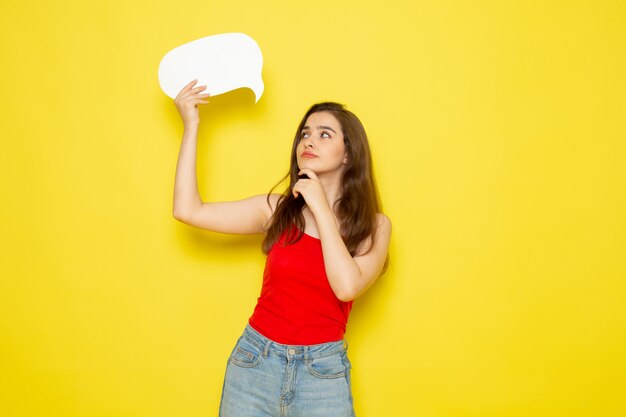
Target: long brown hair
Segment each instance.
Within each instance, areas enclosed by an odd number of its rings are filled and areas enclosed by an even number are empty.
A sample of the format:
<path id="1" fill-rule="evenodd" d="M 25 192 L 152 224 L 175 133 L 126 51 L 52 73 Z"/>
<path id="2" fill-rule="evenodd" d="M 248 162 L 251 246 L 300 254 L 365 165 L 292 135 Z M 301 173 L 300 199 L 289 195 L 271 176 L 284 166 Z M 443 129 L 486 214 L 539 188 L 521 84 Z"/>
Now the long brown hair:
<path id="1" fill-rule="evenodd" d="M 376 215 L 382 209 L 373 174 L 371 156 L 367 136 L 364 128 L 357 116 L 348 110 L 341 104 L 333 102 L 321 102 L 313 105 L 305 114 L 297 128 L 293 142 L 289 171 L 269 192 L 267 198 L 268 204 L 273 190 L 289 177 L 289 186 L 279 198 L 262 246 L 263 251 L 266 255 L 283 232 L 295 224 L 299 230 L 298 234 L 288 236 L 285 244 L 292 244 L 301 239 L 304 233 L 305 223 L 302 212 L 305 202 L 304 197 L 295 198 L 292 193 L 293 187 L 298 180 L 297 147 L 301 139 L 301 133 L 309 116 L 317 112 L 328 112 L 337 118 L 341 127 L 348 156 L 341 181 L 341 196 L 333 208 L 341 224 L 340 233 L 350 254 L 354 257 L 360 243 L 371 235 L 372 243 L 365 253 L 369 252 L 373 246 L 376 227 Z"/>

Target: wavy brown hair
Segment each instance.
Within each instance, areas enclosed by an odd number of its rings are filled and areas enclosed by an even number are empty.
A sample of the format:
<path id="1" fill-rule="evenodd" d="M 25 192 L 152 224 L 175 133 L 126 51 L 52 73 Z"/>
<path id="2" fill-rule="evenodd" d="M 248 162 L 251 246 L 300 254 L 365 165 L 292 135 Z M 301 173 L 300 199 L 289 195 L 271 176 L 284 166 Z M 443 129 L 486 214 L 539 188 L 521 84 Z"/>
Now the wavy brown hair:
<path id="1" fill-rule="evenodd" d="M 340 222 L 340 233 L 350 254 L 355 257 L 359 245 L 368 237 L 372 236 L 372 243 L 365 253 L 369 252 L 373 246 L 377 224 L 376 215 L 382 208 L 373 174 L 372 162 L 367 135 L 362 124 L 355 114 L 346 109 L 345 105 L 333 102 L 321 102 L 313 105 L 305 114 L 297 128 L 293 141 L 289 172 L 268 192 L 267 201 L 269 205 L 271 192 L 289 177 L 289 186 L 279 198 L 262 245 L 263 252 L 267 254 L 283 232 L 295 224 L 300 231 L 287 237 L 286 244 L 292 244 L 301 239 L 304 233 L 305 223 L 302 210 L 306 203 L 304 198 L 295 198 L 292 193 L 293 187 L 298 180 L 297 147 L 301 139 L 301 133 L 309 116 L 317 112 L 329 112 L 338 120 L 341 127 L 348 156 L 341 181 L 341 197 L 337 200 L 333 209 Z"/>

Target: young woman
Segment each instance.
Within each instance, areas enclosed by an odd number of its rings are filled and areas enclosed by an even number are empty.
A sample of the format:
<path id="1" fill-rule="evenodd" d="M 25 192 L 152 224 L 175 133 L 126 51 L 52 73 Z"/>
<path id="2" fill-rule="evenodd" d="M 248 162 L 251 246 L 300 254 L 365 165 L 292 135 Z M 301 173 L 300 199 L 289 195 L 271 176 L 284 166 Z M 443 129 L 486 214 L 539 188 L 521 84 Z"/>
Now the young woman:
<path id="1" fill-rule="evenodd" d="M 207 103 L 208 93 L 201 93 L 207 86 L 194 87 L 195 79 L 182 89 L 174 101 L 185 125 L 176 173 L 173 214 L 180 222 L 211 231 L 238 234 L 264 233 L 263 251 L 267 256 L 261 293 L 252 315 L 228 360 L 220 407 L 220 417 L 290 416 L 315 417 L 354 416 L 350 378 L 351 365 L 346 354 L 347 345 L 343 339 L 353 300 L 367 289 L 385 269 L 392 224 L 382 213 L 372 172 L 370 152 L 365 130 L 357 117 L 340 104 L 327 102 L 314 105 L 305 114 L 297 129 L 292 148 L 289 176 L 289 186 L 283 195 L 271 193 L 231 202 L 202 202 L 198 192 L 195 166 L 199 117 L 197 105 Z"/>

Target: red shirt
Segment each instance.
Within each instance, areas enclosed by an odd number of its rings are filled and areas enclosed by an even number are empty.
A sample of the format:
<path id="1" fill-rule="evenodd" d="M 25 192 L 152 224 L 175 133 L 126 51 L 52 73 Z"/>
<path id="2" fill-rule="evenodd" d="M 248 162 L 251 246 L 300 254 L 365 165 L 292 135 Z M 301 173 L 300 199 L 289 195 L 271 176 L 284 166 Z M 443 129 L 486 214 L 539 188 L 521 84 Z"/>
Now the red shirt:
<path id="1" fill-rule="evenodd" d="M 320 239 L 304 234 L 300 240 L 291 245 L 283 246 L 289 231 L 285 231 L 271 248 L 266 260 L 261 293 L 249 324 L 261 334 L 278 343 L 290 345 L 305 345 L 325 343 L 343 339 L 349 314 L 352 306 L 352 301 L 344 302 L 337 299 L 331 288 L 326 275 Z M 297 228 L 294 224 L 290 232 L 297 233 Z"/>

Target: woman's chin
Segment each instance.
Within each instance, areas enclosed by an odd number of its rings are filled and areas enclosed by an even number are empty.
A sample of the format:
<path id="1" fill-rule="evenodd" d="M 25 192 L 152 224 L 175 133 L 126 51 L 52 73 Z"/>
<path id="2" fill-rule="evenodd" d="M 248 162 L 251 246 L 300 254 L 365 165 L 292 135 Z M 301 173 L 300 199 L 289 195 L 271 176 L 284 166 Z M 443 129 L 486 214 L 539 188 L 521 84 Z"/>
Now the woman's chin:
<path id="1" fill-rule="evenodd" d="M 305 169 L 309 169 L 313 171 L 313 172 L 317 174 L 316 169 L 312 167 L 312 164 L 310 164 L 305 161 L 306 162 L 300 163 L 298 165 L 299 170 Z"/>

